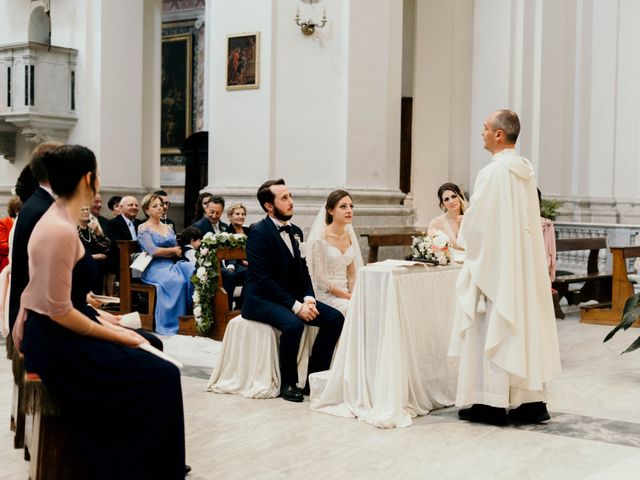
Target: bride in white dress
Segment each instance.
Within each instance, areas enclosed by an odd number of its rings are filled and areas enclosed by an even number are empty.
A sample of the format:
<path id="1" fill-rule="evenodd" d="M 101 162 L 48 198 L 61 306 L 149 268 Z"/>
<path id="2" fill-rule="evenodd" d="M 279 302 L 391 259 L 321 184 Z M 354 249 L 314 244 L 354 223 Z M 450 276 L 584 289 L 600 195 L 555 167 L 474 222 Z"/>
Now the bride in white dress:
<path id="1" fill-rule="evenodd" d="M 337 309 L 345 316 L 349 305 L 355 281 L 357 269 L 363 265 L 361 251 L 352 225 L 353 213 L 353 206 L 352 199 L 349 193 L 343 190 L 336 190 L 327 197 L 326 204 L 316 217 L 306 241 L 302 246 L 302 251 L 306 258 L 315 293 L 316 299 Z"/>

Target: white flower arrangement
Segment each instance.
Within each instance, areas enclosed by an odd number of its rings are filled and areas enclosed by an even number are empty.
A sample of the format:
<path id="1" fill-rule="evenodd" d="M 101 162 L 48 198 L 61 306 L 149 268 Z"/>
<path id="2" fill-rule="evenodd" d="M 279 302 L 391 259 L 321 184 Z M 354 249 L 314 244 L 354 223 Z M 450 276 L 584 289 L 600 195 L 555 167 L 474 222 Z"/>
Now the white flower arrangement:
<path id="1" fill-rule="evenodd" d="M 448 236 L 440 230 L 432 230 L 419 236 L 413 237 L 411 249 L 411 259 L 418 260 L 437 265 L 448 265 L 451 261 L 451 245 Z"/>
<path id="2" fill-rule="evenodd" d="M 194 286 L 194 292 L 192 296 L 193 304 L 193 313 L 196 319 L 198 331 L 204 335 L 210 330 L 214 323 L 213 306 L 213 296 L 217 289 L 218 282 L 217 278 L 219 274 L 216 254 L 217 248 L 246 248 L 247 235 L 241 234 L 232 234 L 225 232 L 214 234 L 209 232 L 204 235 L 200 246 L 196 253 L 196 269 L 191 279 Z"/>

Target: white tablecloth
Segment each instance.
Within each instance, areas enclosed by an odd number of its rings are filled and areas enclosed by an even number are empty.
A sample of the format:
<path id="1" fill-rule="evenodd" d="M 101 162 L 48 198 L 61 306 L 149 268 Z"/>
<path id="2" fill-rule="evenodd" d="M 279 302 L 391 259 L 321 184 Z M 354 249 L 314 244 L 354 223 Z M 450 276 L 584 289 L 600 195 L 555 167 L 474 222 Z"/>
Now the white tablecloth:
<path id="1" fill-rule="evenodd" d="M 408 267 L 398 266 L 398 262 L 382 262 L 363 267 L 358 273 L 354 294 L 331 370 L 311 375 L 311 406 L 313 410 L 340 416 L 355 417 L 381 428 L 404 427 L 412 425 L 412 417 L 427 414 L 430 410 L 454 404 L 457 378 L 457 359 L 448 358 L 447 352 L 456 298 L 455 285 L 460 266 L 430 267 L 419 265 Z"/>
<path id="2" fill-rule="evenodd" d="M 280 395 L 279 340 L 280 331 L 266 324 L 249 320 L 236 316 L 228 323 L 216 364 L 207 385 L 207 391 L 218 393 L 238 394 L 248 398 L 274 398 Z M 318 328 L 306 326 L 302 337 L 298 354 L 298 386 L 305 387 L 309 356 Z"/>

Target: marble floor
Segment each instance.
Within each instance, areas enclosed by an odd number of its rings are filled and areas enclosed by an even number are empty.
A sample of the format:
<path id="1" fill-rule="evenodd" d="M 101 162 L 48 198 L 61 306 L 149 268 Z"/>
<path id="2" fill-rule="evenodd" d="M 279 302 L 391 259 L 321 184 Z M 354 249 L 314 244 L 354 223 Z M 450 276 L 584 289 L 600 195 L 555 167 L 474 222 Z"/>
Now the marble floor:
<path id="1" fill-rule="evenodd" d="M 381 430 L 353 419 L 338 418 L 309 411 L 308 401 L 298 405 L 278 399 L 250 400 L 236 396 L 207 393 L 204 388 L 219 348 L 219 343 L 203 338 L 175 337 L 166 339 L 166 351 L 185 363 L 183 374 L 187 443 L 187 460 L 193 469 L 190 480 L 219 479 L 284 479 L 298 477 L 309 479 L 358 479 L 362 478 L 435 479 L 627 479 L 640 478 L 640 352 L 619 356 L 620 352 L 640 333 L 637 329 L 616 335 L 610 343 L 601 343 L 610 327 L 579 324 L 576 312 L 558 321 L 564 372 L 549 385 L 549 409 L 553 418 L 548 424 L 524 427 L 492 427 L 458 421 L 455 408 L 444 409 L 416 419 L 413 426 L 403 429 Z M 11 377 L 9 362 L 0 359 L 0 416 L 5 419 L 5 428 L 0 430 L 0 479 L 27 479 L 28 464 L 22 460 L 22 452 L 14 450 L 8 427 Z"/>

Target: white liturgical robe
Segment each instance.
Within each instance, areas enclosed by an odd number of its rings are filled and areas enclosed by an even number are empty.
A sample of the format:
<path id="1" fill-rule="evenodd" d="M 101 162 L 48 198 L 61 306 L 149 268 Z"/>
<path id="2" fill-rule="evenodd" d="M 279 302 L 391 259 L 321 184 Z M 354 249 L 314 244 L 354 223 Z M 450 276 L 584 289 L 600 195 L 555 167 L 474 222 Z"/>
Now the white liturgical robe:
<path id="1" fill-rule="evenodd" d="M 460 374 L 456 404 L 483 403 L 498 407 L 516 406 L 521 403 L 538 400 L 520 396 L 514 398 L 514 391 L 523 390 L 544 393 L 544 384 L 560 372 L 560 355 L 549 278 L 547 269 L 534 172 L 530 162 L 512 149 L 506 149 L 494 155 L 490 163 L 478 173 L 470 207 L 465 213 L 457 241 L 466 251 L 465 262 L 456 283 L 457 301 L 449 351 L 449 356 L 460 356 Z M 486 314 L 479 303 L 481 292 L 486 298 Z M 495 372 L 502 375 L 503 380 L 495 381 Z M 485 376 L 479 382 L 473 375 Z"/>

